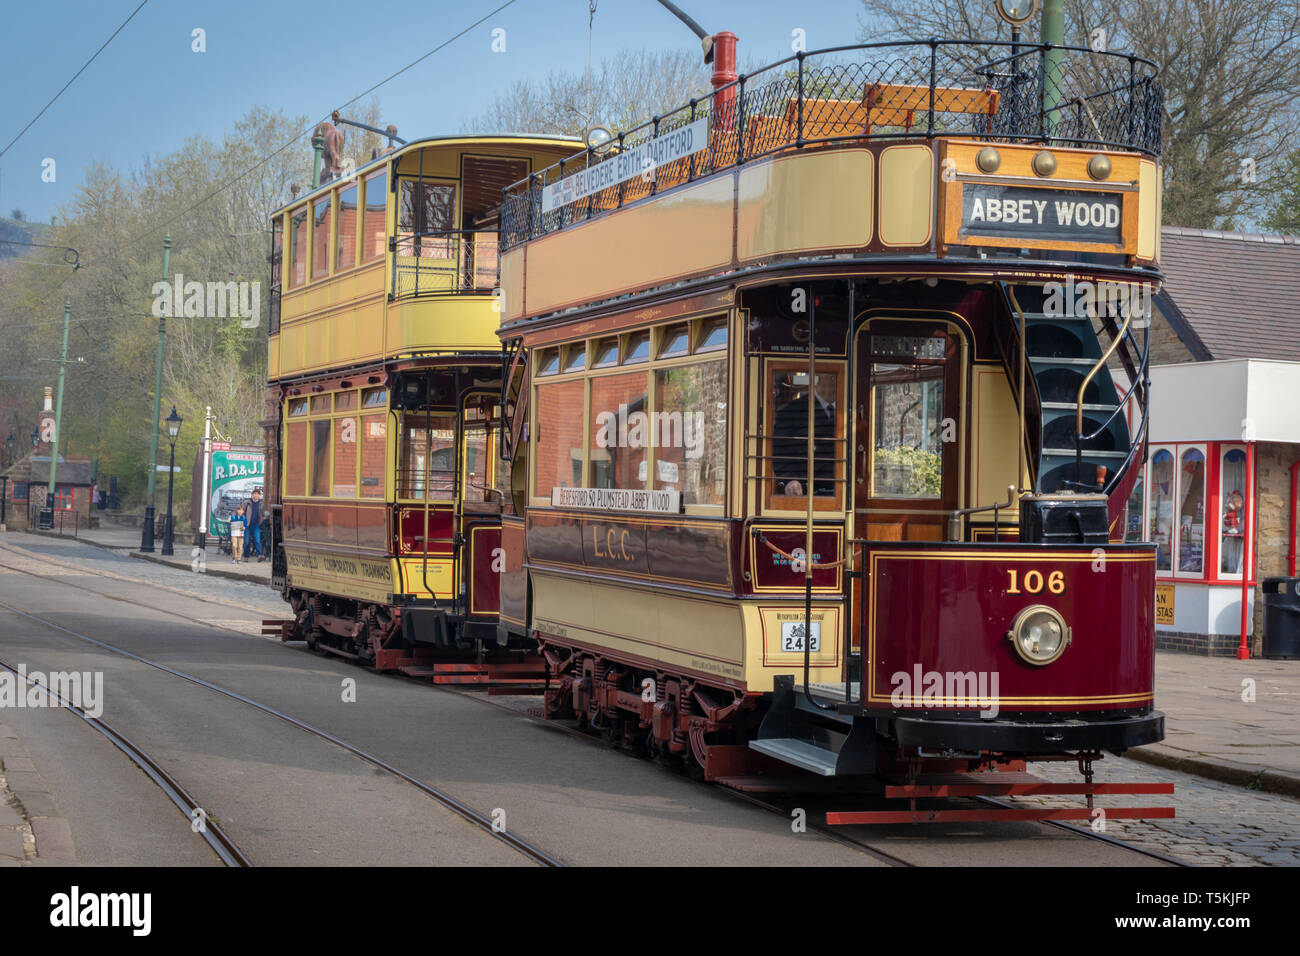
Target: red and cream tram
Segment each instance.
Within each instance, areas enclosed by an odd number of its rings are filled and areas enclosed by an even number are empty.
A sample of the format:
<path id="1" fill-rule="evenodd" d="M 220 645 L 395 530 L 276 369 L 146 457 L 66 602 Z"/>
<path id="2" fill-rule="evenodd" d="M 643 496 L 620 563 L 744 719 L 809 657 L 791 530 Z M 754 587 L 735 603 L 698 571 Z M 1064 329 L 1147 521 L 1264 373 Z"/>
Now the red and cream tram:
<path id="1" fill-rule="evenodd" d="M 1148 60 L 1081 49 L 944 42 L 876 44 L 798 55 L 737 80 L 732 34 L 717 35 L 714 93 L 561 163 L 529 174 L 507 190 L 501 225 L 502 339 L 513 357 L 502 394 L 514 507 L 502 517 L 502 639 L 535 640 L 548 665 L 547 715 L 573 717 L 633 745 L 743 787 L 793 769 L 847 779 L 884 775 L 892 797 L 938 796 L 933 774 L 946 774 L 943 793 L 1012 793 L 1028 760 L 1077 760 L 1089 806 L 1054 815 L 1086 817 L 1097 789 L 1092 761 L 1163 737 L 1163 716 L 1153 708 L 1154 549 L 1124 542 L 1120 514 L 1146 452 L 1148 299 L 1159 282 L 1161 92 Z M 832 823 L 943 818 L 912 809 L 833 815 Z M 1116 808 L 1111 815 L 1169 815 L 1167 808 Z"/>
<path id="2" fill-rule="evenodd" d="M 273 577 L 295 614 L 283 631 L 325 651 L 388 669 L 402 668 L 446 681 L 481 680 L 486 674 L 478 651 L 486 640 L 496 649 L 500 520 L 512 507 L 507 474 L 497 464 L 502 359 L 495 333 L 499 211 L 502 187 L 579 149 L 576 140 L 541 136 L 468 136 L 428 139 L 400 146 L 298 198 L 272 215 L 272 315 L 269 344 L 268 486 L 274 530 Z M 497 671 L 540 672 L 535 664 L 506 661 Z"/>

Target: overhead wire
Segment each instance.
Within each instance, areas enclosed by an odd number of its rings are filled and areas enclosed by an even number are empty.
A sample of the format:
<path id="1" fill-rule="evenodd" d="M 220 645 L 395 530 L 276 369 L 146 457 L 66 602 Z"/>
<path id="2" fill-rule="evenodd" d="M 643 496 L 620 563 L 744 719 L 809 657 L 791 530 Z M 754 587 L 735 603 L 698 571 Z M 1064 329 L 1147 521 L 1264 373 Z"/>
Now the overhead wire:
<path id="1" fill-rule="evenodd" d="M 0 158 L 21 138 L 62 95 L 72 84 L 94 61 L 112 41 L 131 21 L 149 1 L 143 0 L 135 9 L 82 66 L 72 77 L 36 115 L 4 148 L 0 150 Z"/>
<path id="2" fill-rule="evenodd" d="M 266 164 L 312 132 L 320 123 L 330 119 L 330 113 L 295 136 L 255 163 L 167 221 L 149 228 L 129 239 L 126 243 L 134 243 L 173 224 Z M 513 5 L 518 0 L 507 0 L 502 4 L 398 70 L 330 111 L 341 110 L 349 106 L 400 76 L 502 11 Z"/>

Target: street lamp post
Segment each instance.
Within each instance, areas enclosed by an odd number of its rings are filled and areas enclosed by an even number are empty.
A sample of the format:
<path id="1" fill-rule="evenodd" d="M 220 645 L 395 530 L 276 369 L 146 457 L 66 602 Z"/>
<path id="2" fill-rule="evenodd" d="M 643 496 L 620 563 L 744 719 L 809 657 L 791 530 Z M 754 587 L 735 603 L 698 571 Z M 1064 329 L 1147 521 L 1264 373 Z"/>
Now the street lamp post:
<path id="1" fill-rule="evenodd" d="M 142 524 L 142 541 L 140 551 L 146 553 L 152 553 L 154 549 L 155 483 L 156 479 L 160 408 L 165 341 L 166 316 L 158 316 L 159 325 L 153 412 L 153 428 L 150 460 L 145 503 L 145 515 Z M 164 238 L 162 282 L 168 281 L 169 264 L 171 244 L 170 235 Z"/>
<path id="2" fill-rule="evenodd" d="M 175 445 L 183 419 L 173 407 L 166 421 L 167 430 L 170 444 L 170 453 L 167 507 L 167 513 L 165 521 L 165 528 L 161 552 L 163 556 L 174 556 L 174 519 L 172 514 L 173 500 Z"/>

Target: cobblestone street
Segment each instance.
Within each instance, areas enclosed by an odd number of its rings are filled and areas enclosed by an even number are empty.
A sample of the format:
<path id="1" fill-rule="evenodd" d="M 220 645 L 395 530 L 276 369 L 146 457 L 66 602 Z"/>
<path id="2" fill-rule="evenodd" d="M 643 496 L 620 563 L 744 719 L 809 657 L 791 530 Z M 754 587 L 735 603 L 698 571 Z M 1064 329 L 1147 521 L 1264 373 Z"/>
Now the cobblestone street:
<path id="1" fill-rule="evenodd" d="M 1300 866 L 1300 800 L 1209 780 L 1131 760 L 1109 756 L 1094 764 L 1096 782 L 1172 782 L 1175 786 L 1174 796 L 1109 796 L 1097 798 L 1097 806 L 1175 806 L 1176 818 L 1164 820 L 1105 820 L 1104 834 L 1199 866 Z M 1078 781 L 1078 769 L 1069 764 L 1047 764 L 1033 767 L 1033 773 L 1055 782 Z M 1047 806 L 1078 806 L 1080 798 L 1060 797 L 1016 797 L 1017 804 Z"/>

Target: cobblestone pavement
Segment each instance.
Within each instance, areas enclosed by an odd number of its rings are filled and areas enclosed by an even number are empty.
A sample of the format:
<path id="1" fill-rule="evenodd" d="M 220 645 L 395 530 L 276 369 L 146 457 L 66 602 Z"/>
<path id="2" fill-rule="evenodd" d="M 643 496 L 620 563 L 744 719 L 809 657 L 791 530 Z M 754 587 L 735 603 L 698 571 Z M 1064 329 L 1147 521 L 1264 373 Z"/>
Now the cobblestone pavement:
<path id="1" fill-rule="evenodd" d="M 1094 764 L 1095 782 L 1171 782 L 1176 786 L 1173 796 L 1106 796 L 1096 798 L 1096 806 L 1174 806 L 1175 819 L 1105 820 L 1105 835 L 1200 866 L 1300 866 L 1300 800 L 1286 796 L 1256 791 L 1126 759 L 1109 756 Z M 1079 782 L 1077 767 L 1069 764 L 1031 765 L 1032 773 L 1055 782 Z M 1015 802 L 1026 805 L 1053 806 L 1078 806 L 1082 797 L 1010 797 Z"/>

